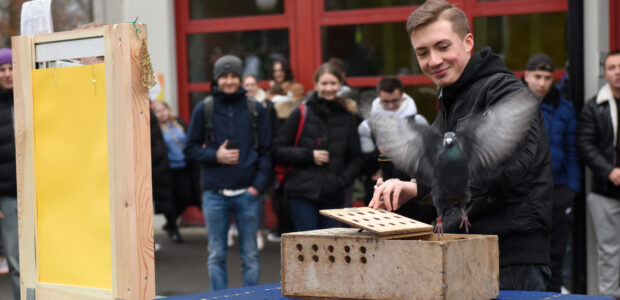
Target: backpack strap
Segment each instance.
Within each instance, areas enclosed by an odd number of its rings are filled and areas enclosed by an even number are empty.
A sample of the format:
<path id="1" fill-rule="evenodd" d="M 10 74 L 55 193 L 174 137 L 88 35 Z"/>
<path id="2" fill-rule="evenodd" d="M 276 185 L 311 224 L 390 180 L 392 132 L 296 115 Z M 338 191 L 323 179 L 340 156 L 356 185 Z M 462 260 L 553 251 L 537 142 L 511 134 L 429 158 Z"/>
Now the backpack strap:
<path id="1" fill-rule="evenodd" d="M 210 143 L 215 141 L 214 128 L 213 121 L 214 105 L 213 96 L 209 95 L 203 100 L 204 104 L 204 140 L 206 144 Z"/>
<path id="2" fill-rule="evenodd" d="M 294 145 L 296 147 L 298 146 L 301 133 L 303 129 L 305 122 L 307 114 L 307 112 L 305 104 L 301 104 L 299 107 L 300 111 L 300 116 L 297 128 L 297 130 Z"/>
<path id="3" fill-rule="evenodd" d="M 247 96 L 247 107 L 251 126 L 253 134 L 253 138 L 254 146 L 255 150 L 258 150 L 259 146 L 258 125 L 258 107 L 257 109 L 258 101 L 251 97 L 251 96 Z"/>

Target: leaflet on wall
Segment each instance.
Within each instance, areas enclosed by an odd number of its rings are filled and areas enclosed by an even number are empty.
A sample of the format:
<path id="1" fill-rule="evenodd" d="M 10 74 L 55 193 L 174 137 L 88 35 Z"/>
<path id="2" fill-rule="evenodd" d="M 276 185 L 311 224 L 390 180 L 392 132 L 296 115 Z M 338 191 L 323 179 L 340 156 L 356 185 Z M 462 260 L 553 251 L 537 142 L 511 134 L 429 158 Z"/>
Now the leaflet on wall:
<path id="1" fill-rule="evenodd" d="M 53 31 L 52 15 L 51 10 L 51 0 L 34 0 L 26 2 L 22 5 L 20 35 L 32 35 L 48 33 L 52 33 Z"/>

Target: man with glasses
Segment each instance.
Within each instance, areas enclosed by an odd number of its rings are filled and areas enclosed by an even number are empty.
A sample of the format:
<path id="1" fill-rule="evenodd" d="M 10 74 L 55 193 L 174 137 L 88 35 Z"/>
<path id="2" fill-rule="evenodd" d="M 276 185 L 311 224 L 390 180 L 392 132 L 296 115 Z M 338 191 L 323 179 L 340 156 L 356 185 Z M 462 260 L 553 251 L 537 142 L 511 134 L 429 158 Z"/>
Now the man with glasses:
<path id="1" fill-rule="evenodd" d="M 379 114 L 394 116 L 405 119 L 410 119 L 419 124 L 428 125 L 428 122 L 425 117 L 418 113 L 416 105 L 413 99 L 403 91 L 403 84 L 397 77 L 383 77 L 377 85 L 378 96 L 372 103 L 370 115 Z M 370 125 L 366 119 L 359 125 L 358 130 L 360 138 L 360 143 L 364 157 L 364 174 L 366 175 L 365 186 L 366 195 L 364 199 L 367 206 L 373 194 L 373 187 L 377 179 L 382 176 L 377 159 L 379 152 L 375 139 L 372 135 Z M 398 177 L 407 177 L 406 173 L 397 171 L 393 174 Z M 424 221 L 422 216 L 409 216 L 419 220 Z M 431 209 L 431 214 L 435 210 Z M 431 219 L 426 221 L 432 221 L 433 215 Z"/>

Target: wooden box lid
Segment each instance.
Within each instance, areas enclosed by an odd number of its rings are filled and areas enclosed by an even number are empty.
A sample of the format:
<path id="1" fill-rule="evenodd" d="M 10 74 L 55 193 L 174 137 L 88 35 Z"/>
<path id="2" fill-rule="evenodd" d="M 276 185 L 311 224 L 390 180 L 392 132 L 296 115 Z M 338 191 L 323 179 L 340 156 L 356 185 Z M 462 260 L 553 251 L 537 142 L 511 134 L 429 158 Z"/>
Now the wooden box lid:
<path id="1" fill-rule="evenodd" d="M 433 226 L 400 215 L 395 213 L 384 210 L 377 210 L 367 207 L 358 207 L 356 208 L 332 209 L 320 210 L 321 214 L 345 223 L 357 228 L 361 228 L 382 237 L 390 237 L 429 234 L 433 232 Z"/>

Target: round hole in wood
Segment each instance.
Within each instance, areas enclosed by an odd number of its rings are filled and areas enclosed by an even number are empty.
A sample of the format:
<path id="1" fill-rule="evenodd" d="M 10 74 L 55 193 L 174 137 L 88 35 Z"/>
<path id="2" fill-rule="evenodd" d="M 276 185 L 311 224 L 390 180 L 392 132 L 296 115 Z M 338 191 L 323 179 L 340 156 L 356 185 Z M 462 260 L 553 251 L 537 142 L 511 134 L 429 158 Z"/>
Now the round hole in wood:
<path id="1" fill-rule="evenodd" d="M 364 215 L 364 212 L 357 212 L 358 214 L 363 215 Z"/>
<path id="2" fill-rule="evenodd" d="M 350 247 L 349 246 L 345 246 L 344 248 L 345 252 L 349 253 L 350 251 Z"/>
<path id="3" fill-rule="evenodd" d="M 320 261 L 319 260 L 319 257 L 316 255 L 313 256 L 313 261 L 316 262 Z"/>
<path id="4" fill-rule="evenodd" d="M 370 227 L 374 227 L 375 226 L 371 224 L 367 225 Z"/>
<path id="5" fill-rule="evenodd" d="M 384 219 L 390 219 L 390 217 L 386 216 L 385 215 Z"/>
<path id="6" fill-rule="evenodd" d="M 342 217 L 343 216 L 345 215 L 341 214 L 337 214 L 337 215 Z"/>
<path id="7" fill-rule="evenodd" d="M 316 251 L 314 252 L 318 251 L 318 246 L 315 244 L 313 244 L 312 247 L 313 251 Z"/>
<path id="8" fill-rule="evenodd" d="M 361 262 L 364 264 L 366 264 L 367 261 L 365 257 L 361 257 Z"/>
<path id="9" fill-rule="evenodd" d="M 395 226 L 395 224 L 393 223 L 389 223 L 390 225 Z"/>
<path id="10" fill-rule="evenodd" d="M 331 253 L 333 253 L 334 249 L 335 248 L 331 245 L 328 246 L 328 251 Z"/>
<path id="11" fill-rule="evenodd" d="M 345 259 L 346 263 L 350 263 L 351 262 L 351 258 L 348 256 L 346 256 Z"/>
<path id="12" fill-rule="evenodd" d="M 379 210 L 380 213 L 387 213 L 383 210 Z"/>
<path id="13" fill-rule="evenodd" d="M 406 223 L 404 222 L 398 222 L 401 224 L 406 225 Z"/>
<path id="14" fill-rule="evenodd" d="M 304 261 L 304 256 L 303 255 L 299 255 L 298 258 L 299 261 L 302 262 Z"/>
<path id="15" fill-rule="evenodd" d="M 376 217 L 373 219 L 377 220 L 381 220 L 382 219 Z"/>
<path id="16" fill-rule="evenodd" d="M 368 211 L 368 213 L 373 214 L 375 213 L 372 211 Z"/>
<path id="17" fill-rule="evenodd" d="M 382 226 L 386 226 L 384 224 L 381 223 L 378 225 Z"/>
<path id="18" fill-rule="evenodd" d="M 335 257 L 333 256 L 329 256 L 329 261 L 332 263 L 336 262 L 335 261 Z"/>
<path id="19" fill-rule="evenodd" d="M 358 222 L 358 220 L 356 219 L 352 219 L 353 222 Z"/>
<path id="20" fill-rule="evenodd" d="M 297 244 L 296 247 L 298 250 L 298 251 L 302 251 L 303 247 L 301 244 Z"/>
<path id="21" fill-rule="evenodd" d="M 364 218 L 363 220 L 365 221 L 369 221 L 369 219 Z"/>
<path id="22" fill-rule="evenodd" d="M 400 218 L 400 216 L 396 215 L 393 216 L 396 218 Z"/>
<path id="23" fill-rule="evenodd" d="M 365 254 L 366 253 L 366 249 L 365 246 L 361 246 L 360 249 L 361 253 Z"/>

